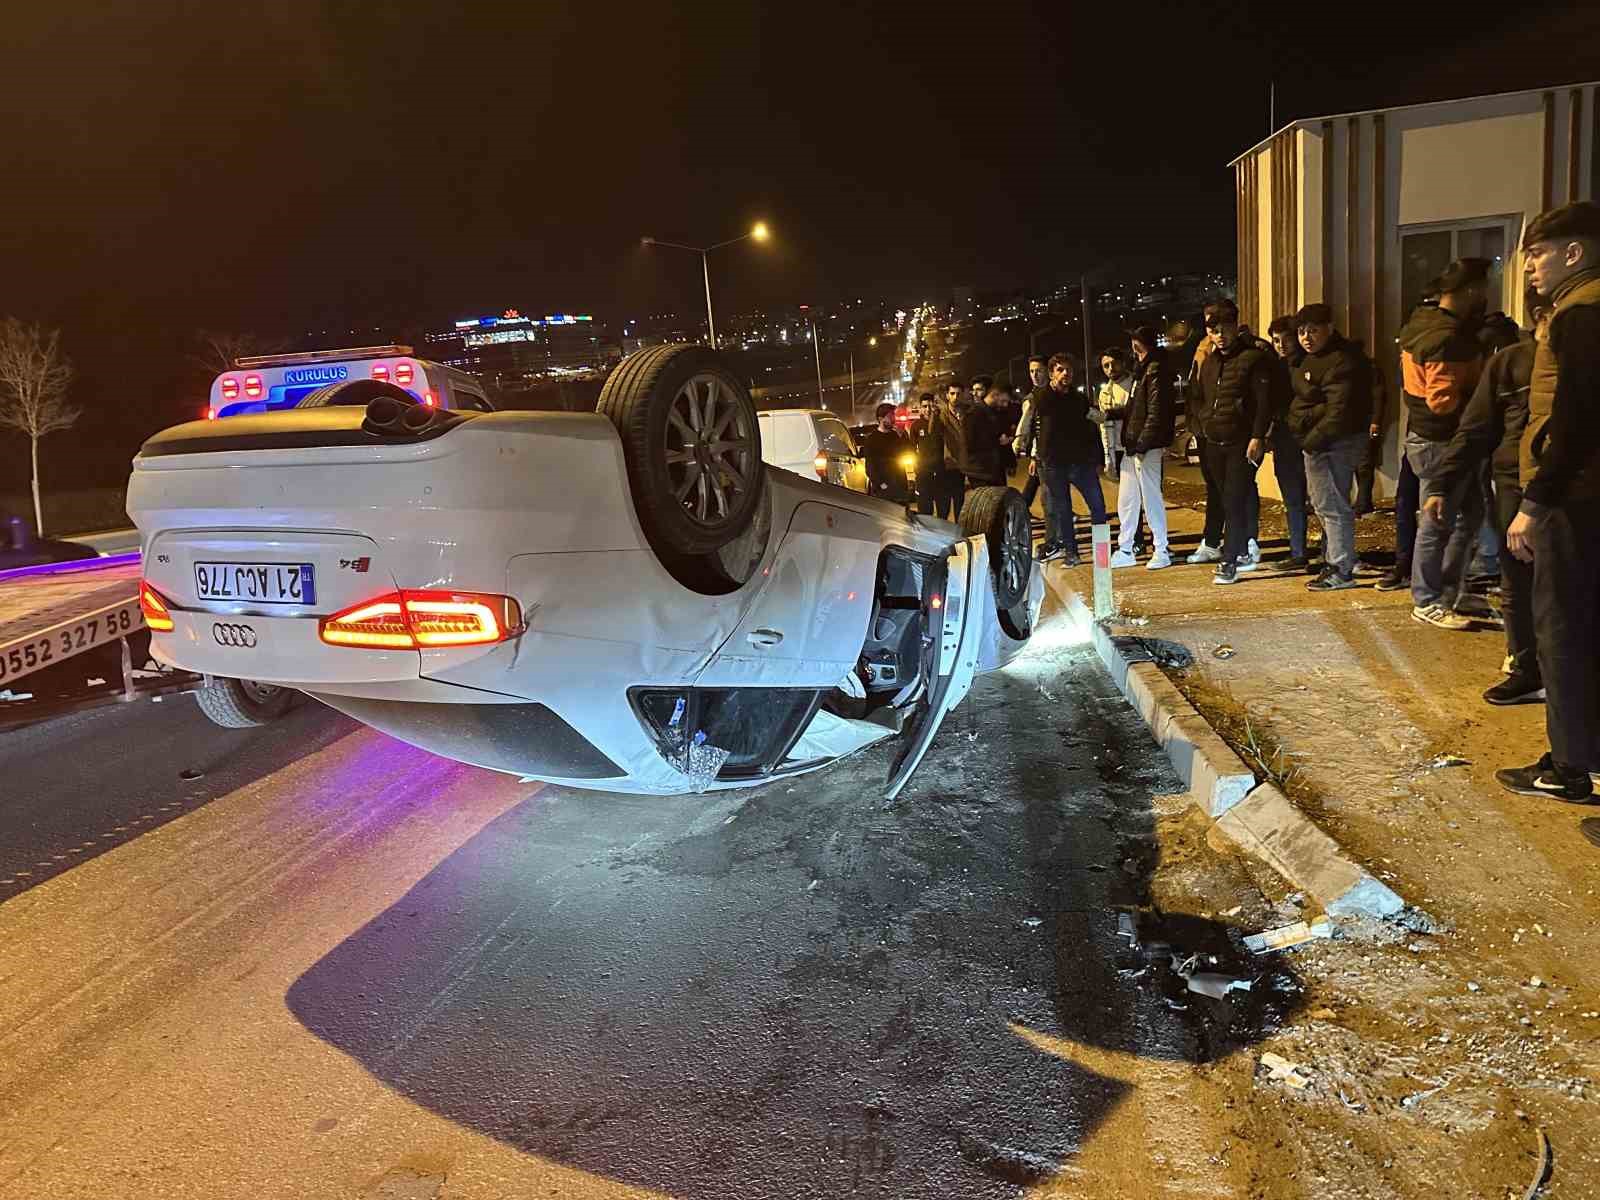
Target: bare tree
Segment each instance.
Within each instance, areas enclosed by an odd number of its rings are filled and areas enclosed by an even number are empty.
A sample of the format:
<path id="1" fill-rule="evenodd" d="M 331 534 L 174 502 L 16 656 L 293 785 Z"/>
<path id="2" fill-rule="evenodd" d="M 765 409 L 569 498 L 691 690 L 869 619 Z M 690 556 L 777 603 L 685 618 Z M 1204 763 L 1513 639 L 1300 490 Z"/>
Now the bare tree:
<path id="1" fill-rule="evenodd" d="M 0 427 L 10 427 L 29 436 L 31 444 L 32 482 L 36 532 L 43 533 L 38 450 L 39 440 L 45 435 L 70 428 L 81 414 L 81 407 L 67 403 L 66 393 L 74 372 L 59 351 L 59 330 L 47 330 L 36 324 L 26 324 L 12 317 L 0 321 Z"/>
<path id="2" fill-rule="evenodd" d="M 190 361 L 203 376 L 208 384 L 216 376 L 235 369 L 236 359 L 248 356 L 275 353 L 282 349 L 282 343 L 252 334 L 201 331 L 196 336 L 197 350 L 190 355 Z"/>

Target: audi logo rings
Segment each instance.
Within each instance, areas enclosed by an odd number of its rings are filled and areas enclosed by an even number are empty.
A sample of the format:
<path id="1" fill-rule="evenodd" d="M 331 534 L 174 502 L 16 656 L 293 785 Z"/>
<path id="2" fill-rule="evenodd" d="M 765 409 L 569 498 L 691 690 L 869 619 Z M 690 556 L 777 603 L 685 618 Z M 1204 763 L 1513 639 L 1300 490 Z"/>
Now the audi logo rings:
<path id="1" fill-rule="evenodd" d="M 257 644 L 257 636 L 253 628 L 246 624 L 222 623 L 214 623 L 212 627 L 213 637 L 219 646 L 238 648 L 254 648 Z"/>

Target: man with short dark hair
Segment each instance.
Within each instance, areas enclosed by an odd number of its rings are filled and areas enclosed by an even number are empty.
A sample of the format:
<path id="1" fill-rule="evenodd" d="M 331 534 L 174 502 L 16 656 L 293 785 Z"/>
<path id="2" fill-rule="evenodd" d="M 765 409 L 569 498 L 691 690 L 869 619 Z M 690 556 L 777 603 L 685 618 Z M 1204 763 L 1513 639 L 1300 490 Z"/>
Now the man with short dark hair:
<path id="1" fill-rule="evenodd" d="M 1319 303 L 1305 306 L 1293 318 L 1302 355 L 1290 376 L 1294 393 L 1286 421 L 1301 447 L 1311 499 L 1324 528 L 1324 569 L 1307 587 L 1313 591 L 1343 590 L 1356 586 L 1355 519 L 1349 496 L 1353 475 L 1364 451 L 1372 407 L 1372 365 L 1358 346 L 1334 330 L 1331 307 Z"/>
<path id="2" fill-rule="evenodd" d="M 879 403 L 875 411 L 876 425 L 862 438 L 862 450 L 870 494 L 897 501 L 902 501 L 908 498 L 907 473 L 902 458 L 909 450 L 909 441 L 895 425 L 896 404 L 890 402 Z"/>
<path id="3" fill-rule="evenodd" d="M 938 475 L 943 466 L 943 443 L 940 435 L 936 400 L 933 392 L 922 392 L 918 399 L 917 416 L 909 430 L 915 458 L 917 512 L 927 515 L 934 515 Z"/>
<path id="4" fill-rule="evenodd" d="M 1305 456 L 1288 418 L 1294 395 L 1291 378 L 1303 355 L 1297 336 L 1296 319 L 1286 315 L 1273 319 L 1268 328 L 1269 339 L 1279 360 L 1281 374 L 1276 387 L 1273 420 L 1268 441 L 1273 457 L 1274 473 L 1285 510 L 1290 549 L 1289 556 L 1276 565 L 1279 570 L 1301 572 L 1307 570 L 1308 488 Z"/>
<path id="5" fill-rule="evenodd" d="M 1088 395 L 1074 385 L 1075 365 L 1069 356 L 1057 353 L 1048 360 L 1049 385 L 1034 396 L 1037 445 L 1037 457 L 1030 465 L 1030 472 L 1041 473 L 1046 497 L 1047 535 L 1039 556 L 1043 562 L 1061 559 L 1070 567 L 1077 564 L 1075 523 L 1070 488 L 1076 488 L 1084 500 L 1093 524 L 1105 523 L 1107 519 L 1099 473 L 1101 445 L 1097 427 L 1090 421 Z"/>
<path id="6" fill-rule="evenodd" d="M 1240 563 L 1248 559 L 1250 495 L 1255 485 L 1255 471 L 1265 454 L 1265 436 L 1272 417 L 1275 361 L 1271 349 L 1241 329 L 1237 307 L 1230 300 L 1221 300 L 1207 324 L 1214 346 L 1201 365 L 1202 425 L 1206 461 L 1221 497 L 1225 513 L 1225 537 L 1213 583 L 1226 585 L 1236 583 Z"/>
<path id="7" fill-rule="evenodd" d="M 1440 278 L 1440 297 L 1438 307 L 1418 307 L 1400 334 L 1401 361 L 1408 414 L 1405 453 L 1419 481 L 1422 501 L 1440 493 L 1436 481 L 1438 464 L 1456 429 L 1461 411 L 1476 386 L 1482 368 L 1483 352 L 1475 336 L 1477 324 L 1487 310 L 1489 259 L 1465 258 L 1452 263 Z M 1471 621 L 1455 611 L 1474 541 L 1482 519 L 1481 491 L 1468 479 L 1444 496 L 1443 518 L 1435 518 L 1425 509 L 1419 520 L 1412 565 L 1413 619 L 1442 629 L 1459 631 L 1471 628 Z"/>
<path id="8" fill-rule="evenodd" d="M 1008 408 L 1008 385 L 997 384 L 990 387 L 981 404 L 966 403 L 960 410 L 960 451 L 958 462 L 967 487 L 1004 486 L 1009 481 L 1006 460 L 1012 433 L 1001 413 L 1002 408 Z"/>
<path id="9" fill-rule="evenodd" d="M 980 405 L 984 404 L 993 385 L 993 376 L 983 374 L 974 377 L 970 382 L 968 398 L 973 405 Z"/>
<path id="10" fill-rule="evenodd" d="M 1528 226 L 1522 245 L 1529 283 L 1554 306 L 1547 341 L 1536 349 L 1530 383 L 1527 421 L 1519 447 L 1519 475 L 1524 500 L 1506 532 L 1509 552 L 1533 564 L 1533 604 L 1537 652 L 1546 691 L 1549 751 L 1530 767 L 1497 771 L 1497 780 L 1510 791 L 1583 803 L 1593 803 L 1592 772 L 1600 771 L 1600 511 L 1600 301 L 1600 205 L 1581 201 L 1543 213 Z"/>
<path id="11" fill-rule="evenodd" d="M 1438 469 L 1441 490 L 1447 492 L 1486 462 L 1493 476 L 1498 532 L 1503 539 L 1523 500 L 1519 472 L 1521 436 L 1527 421 L 1529 391 L 1536 346 L 1548 340 L 1549 307 L 1531 291 L 1524 306 L 1534 321 L 1534 335 L 1496 352 L 1488 363 Z M 1539 702 L 1545 697 L 1532 612 L 1532 567 L 1513 554 L 1504 551 L 1498 555 L 1508 666 L 1507 677 L 1484 691 L 1484 700 L 1496 706 Z M 1434 516 L 1442 515 L 1445 500 L 1437 494 L 1426 502 Z"/>
<path id="12" fill-rule="evenodd" d="M 1034 417 L 1034 396 L 1048 386 L 1048 370 L 1045 356 L 1036 354 L 1029 357 L 1028 370 L 1031 389 L 1023 401 L 1021 411 L 1012 445 L 1014 455 L 1019 458 L 1033 458 L 1036 438 L 1036 423 Z M 1022 493 L 1024 505 L 1031 514 L 1033 504 L 1042 484 L 1037 473 L 1029 473 Z"/>
<path id="13" fill-rule="evenodd" d="M 1131 334 L 1130 347 L 1135 364 L 1126 389 L 1127 400 L 1123 406 L 1105 410 L 1105 416 L 1123 421 L 1123 447 L 1118 494 L 1119 548 L 1110 561 L 1113 568 L 1131 567 L 1136 564 L 1135 546 L 1141 513 L 1150 526 L 1153 546 L 1147 570 L 1161 570 L 1171 565 L 1166 514 L 1162 488 L 1163 459 L 1174 437 L 1175 407 L 1174 385 L 1155 331 L 1146 325 Z"/>

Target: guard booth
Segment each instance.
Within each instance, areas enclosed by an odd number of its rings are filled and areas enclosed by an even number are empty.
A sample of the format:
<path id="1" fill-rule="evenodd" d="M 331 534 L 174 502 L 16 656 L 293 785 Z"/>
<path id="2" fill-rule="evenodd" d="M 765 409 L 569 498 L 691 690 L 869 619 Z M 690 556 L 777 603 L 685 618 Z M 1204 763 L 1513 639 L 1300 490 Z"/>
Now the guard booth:
<path id="1" fill-rule="evenodd" d="M 1263 337 L 1270 320 L 1318 300 L 1332 305 L 1340 331 L 1363 342 L 1382 370 L 1392 398 L 1400 396 L 1397 332 L 1427 284 L 1454 258 L 1474 255 L 1492 260 L 1500 307 L 1524 325 L 1520 241 L 1527 221 L 1554 205 L 1596 198 L 1600 157 L 1596 144 L 1596 82 L 1293 121 L 1233 161 L 1237 204 L 1238 301 L 1243 321 Z M 1392 497 L 1401 432 L 1389 426 L 1377 491 Z M 1276 495 L 1274 474 L 1266 469 L 1257 476 L 1264 493 Z"/>

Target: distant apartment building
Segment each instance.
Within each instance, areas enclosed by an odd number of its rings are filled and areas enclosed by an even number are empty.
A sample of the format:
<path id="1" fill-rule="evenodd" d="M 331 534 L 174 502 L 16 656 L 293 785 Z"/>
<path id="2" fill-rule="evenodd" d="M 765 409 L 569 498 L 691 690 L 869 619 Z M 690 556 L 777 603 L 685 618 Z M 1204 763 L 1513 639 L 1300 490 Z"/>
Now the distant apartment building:
<path id="1" fill-rule="evenodd" d="M 1317 300 L 1332 305 L 1341 328 L 1376 355 L 1392 393 L 1400 386 L 1395 334 L 1431 279 L 1454 258 L 1471 255 L 1491 259 L 1497 307 L 1524 322 L 1519 244 L 1526 223 L 1541 211 L 1567 201 L 1596 198 L 1600 158 L 1596 142 L 1596 82 L 1296 120 L 1233 160 L 1237 200 L 1238 300 L 1244 321 L 1259 332 L 1275 317 Z M 1392 482 L 1399 435 L 1390 429 L 1384 473 Z"/>

